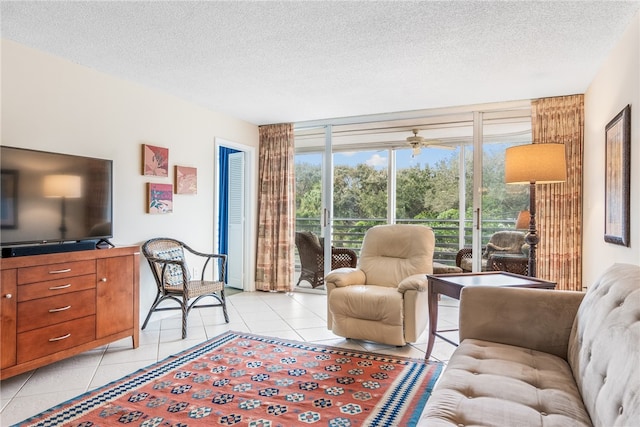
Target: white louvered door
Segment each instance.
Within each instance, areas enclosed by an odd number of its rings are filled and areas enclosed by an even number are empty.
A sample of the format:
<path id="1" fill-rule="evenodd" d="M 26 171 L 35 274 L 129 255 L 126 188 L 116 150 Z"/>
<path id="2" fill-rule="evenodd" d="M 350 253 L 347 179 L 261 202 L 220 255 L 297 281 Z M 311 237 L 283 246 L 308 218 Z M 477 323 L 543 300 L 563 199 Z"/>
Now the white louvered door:
<path id="1" fill-rule="evenodd" d="M 229 184 L 228 217 L 228 263 L 227 268 L 228 286 L 239 289 L 243 289 L 244 255 L 244 229 L 245 209 L 244 202 L 245 198 L 244 171 L 244 152 L 238 152 L 229 155 L 228 180 Z"/>

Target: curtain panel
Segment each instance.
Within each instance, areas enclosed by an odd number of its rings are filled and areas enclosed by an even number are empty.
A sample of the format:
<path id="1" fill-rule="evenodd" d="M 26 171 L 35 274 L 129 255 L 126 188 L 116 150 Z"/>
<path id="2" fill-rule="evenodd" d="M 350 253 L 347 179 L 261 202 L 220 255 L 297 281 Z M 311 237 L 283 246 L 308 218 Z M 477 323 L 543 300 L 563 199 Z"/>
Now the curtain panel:
<path id="1" fill-rule="evenodd" d="M 294 154 L 294 132 L 293 124 L 278 124 L 259 127 L 259 177 L 258 200 L 258 231 L 256 277 L 256 289 L 264 291 L 290 291 L 293 287 L 294 263 L 295 207 Z"/>
<path id="2" fill-rule="evenodd" d="M 536 204 L 538 232 L 540 239 L 536 266 L 539 277 L 557 282 L 556 289 L 567 290 L 582 290 L 582 208 L 583 174 L 584 118 L 584 95 L 574 95 L 539 99 L 532 101 L 532 134 L 534 143 L 564 143 L 567 165 L 567 179 L 566 183 L 539 185 L 536 189 Z"/>

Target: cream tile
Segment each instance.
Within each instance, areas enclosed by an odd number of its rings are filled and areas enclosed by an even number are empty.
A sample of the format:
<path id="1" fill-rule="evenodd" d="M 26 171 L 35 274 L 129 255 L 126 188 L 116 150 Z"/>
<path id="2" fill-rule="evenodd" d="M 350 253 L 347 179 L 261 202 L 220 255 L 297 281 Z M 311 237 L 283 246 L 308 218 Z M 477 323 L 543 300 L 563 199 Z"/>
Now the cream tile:
<path id="1" fill-rule="evenodd" d="M 84 393 L 86 390 L 82 388 L 69 388 L 53 392 L 43 393 L 37 395 L 27 396 L 18 396 L 11 400 L 3 409 L 1 416 L 1 421 L 3 426 L 13 425 L 22 421 L 30 417 L 38 414 L 50 408 Z"/>
<path id="2" fill-rule="evenodd" d="M 132 349 L 133 347 L 133 341 L 131 337 L 127 337 L 120 340 L 108 344 L 107 348 L 111 348 L 111 349 L 115 348 Z"/>
<path id="3" fill-rule="evenodd" d="M 131 374 L 152 364 L 157 362 L 154 358 L 148 360 L 134 361 L 108 365 L 101 365 L 97 370 L 88 388 L 90 390 L 97 388 L 119 379 L 127 375 Z"/>
<path id="4" fill-rule="evenodd" d="M 140 346 L 136 349 L 113 348 L 113 349 L 109 348 L 104 354 L 101 366 L 140 361 L 157 360 L 158 354 L 158 343 L 148 345 Z"/>
<path id="5" fill-rule="evenodd" d="M 76 389 L 81 388 L 87 389 L 96 371 L 97 367 L 79 367 L 71 369 L 64 369 L 56 368 L 57 363 L 36 370 L 33 375 L 17 393 L 16 396 L 21 397 L 32 396 L 42 394 L 45 390 L 48 392 L 60 392 L 72 388 Z"/>
<path id="6" fill-rule="evenodd" d="M 291 331 L 278 331 L 277 334 L 277 338 L 288 340 L 299 341 L 304 341 L 300 334 L 293 330 L 289 330 Z"/>
<path id="7" fill-rule="evenodd" d="M 181 326 L 178 328 L 169 328 L 167 329 L 163 328 L 160 332 L 159 343 L 165 343 L 180 340 L 182 340 L 182 330 Z M 202 324 L 198 325 L 187 324 L 187 337 L 184 339 L 203 341 L 207 339 L 206 331 Z"/>
<path id="8" fill-rule="evenodd" d="M 295 329 L 302 329 L 326 327 L 326 321 L 315 315 L 313 317 L 293 318 L 289 319 L 285 319 L 286 323 Z"/>
<path id="9" fill-rule="evenodd" d="M 11 398 L 14 396 L 12 396 L 9 398 L 4 399 L 0 397 L 0 423 L 2 420 L 2 414 L 5 408 L 11 402 Z"/>
<path id="10" fill-rule="evenodd" d="M 0 382 L 0 397 L 4 400 L 13 397 L 26 383 L 35 371 L 31 371 L 9 378 L 5 379 Z"/>
<path id="11" fill-rule="evenodd" d="M 155 329 L 150 329 L 146 328 L 145 330 L 141 330 L 139 334 L 139 344 L 140 346 L 144 345 L 157 344 L 159 339 L 160 330 L 159 328 Z"/>
<path id="12" fill-rule="evenodd" d="M 278 318 L 273 320 L 247 319 L 245 322 L 249 328 L 252 332 L 278 336 L 275 332 L 282 331 L 294 331 L 284 320 Z"/>
<path id="13" fill-rule="evenodd" d="M 242 314 L 242 318 L 247 324 L 254 323 L 258 323 L 264 321 L 282 320 L 280 315 L 274 311 L 262 311 L 260 312 L 250 312 Z"/>
<path id="14" fill-rule="evenodd" d="M 229 331 L 246 332 L 250 332 L 249 327 L 243 322 L 240 321 L 236 322 L 230 322 L 229 324 L 205 325 L 205 330 L 207 335 L 207 339 L 211 339 L 225 332 Z"/>
<path id="15" fill-rule="evenodd" d="M 161 343 L 158 350 L 158 362 L 168 357 L 179 353 L 190 348 L 199 344 L 204 340 L 195 340 L 187 339 L 183 340 L 178 340 L 173 341 L 169 342 Z"/>
<path id="16" fill-rule="evenodd" d="M 54 363 L 38 369 L 36 372 L 39 375 L 50 371 L 67 370 L 81 368 L 91 368 L 95 370 L 102 361 L 103 355 L 107 348 L 105 346 L 98 349 L 90 350 L 80 354 Z"/>
<path id="17" fill-rule="evenodd" d="M 299 329 L 301 330 L 296 331 L 301 335 L 305 341 L 315 341 L 328 340 L 333 339 L 338 337 L 329 330 L 326 327 Z"/>

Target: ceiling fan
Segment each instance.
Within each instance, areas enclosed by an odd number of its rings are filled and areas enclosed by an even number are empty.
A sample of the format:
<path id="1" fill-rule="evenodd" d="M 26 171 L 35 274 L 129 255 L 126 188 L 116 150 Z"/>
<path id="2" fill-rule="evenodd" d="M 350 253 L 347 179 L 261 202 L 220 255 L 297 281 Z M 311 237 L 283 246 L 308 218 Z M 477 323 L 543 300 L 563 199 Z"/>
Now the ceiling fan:
<path id="1" fill-rule="evenodd" d="M 413 135 L 406 138 L 406 140 L 409 144 L 412 149 L 412 157 L 419 155 L 422 147 L 426 147 L 430 145 L 437 145 L 442 141 L 436 140 L 427 140 L 423 137 L 418 135 L 419 129 L 412 129 Z"/>

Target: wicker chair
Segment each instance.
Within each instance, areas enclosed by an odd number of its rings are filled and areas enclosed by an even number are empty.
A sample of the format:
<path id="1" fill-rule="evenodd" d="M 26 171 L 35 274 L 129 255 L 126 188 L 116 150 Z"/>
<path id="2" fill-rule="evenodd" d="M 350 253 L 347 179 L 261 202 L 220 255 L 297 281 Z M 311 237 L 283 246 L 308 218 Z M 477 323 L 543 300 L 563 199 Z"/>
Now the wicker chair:
<path id="1" fill-rule="evenodd" d="M 299 254 L 301 265 L 301 272 L 296 287 L 304 280 L 310 283 L 313 289 L 324 285 L 324 256 L 323 239 L 319 239 L 315 234 L 309 231 L 296 232 L 295 243 Z M 357 256 L 354 250 L 346 248 L 331 248 L 331 270 L 344 267 L 350 267 L 355 268 L 357 264 Z"/>
<path id="2" fill-rule="evenodd" d="M 491 271 L 498 270 L 527 275 L 528 271 L 528 246 L 525 242 L 525 233 L 518 231 L 505 230 L 496 232 L 492 235 L 483 253 L 481 262 L 482 266 L 482 271 Z M 470 272 L 471 268 L 472 248 L 463 248 L 456 254 L 456 266 L 460 267 L 465 272 Z"/>
<path id="3" fill-rule="evenodd" d="M 169 238 L 154 238 L 144 243 L 142 247 L 143 254 L 148 261 L 157 286 L 157 294 L 155 300 L 150 309 L 141 329 L 145 329 L 153 312 L 160 311 L 182 309 L 182 339 L 187 337 L 187 316 L 192 308 L 213 307 L 222 307 L 225 320 L 229 324 L 224 291 L 224 284 L 227 256 L 223 254 L 207 254 L 196 251 L 180 241 Z M 185 250 L 195 258 L 203 261 L 201 278 L 192 281 L 185 256 Z M 195 305 L 203 298 L 208 296 L 216 299 L 218 303 L 205 305 Z M 179 307 L 166 307 L 158 308 L 159 304 L 166 300 L 172 300 L 178 303 Z M 205 280 L 208 265 L 213 270 L 214 280 Z"/>

